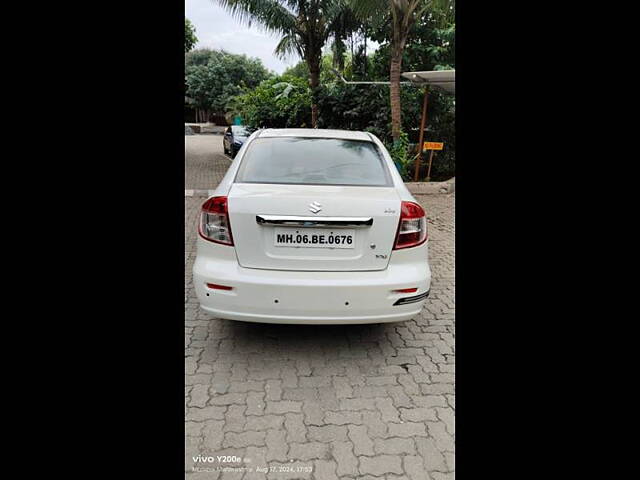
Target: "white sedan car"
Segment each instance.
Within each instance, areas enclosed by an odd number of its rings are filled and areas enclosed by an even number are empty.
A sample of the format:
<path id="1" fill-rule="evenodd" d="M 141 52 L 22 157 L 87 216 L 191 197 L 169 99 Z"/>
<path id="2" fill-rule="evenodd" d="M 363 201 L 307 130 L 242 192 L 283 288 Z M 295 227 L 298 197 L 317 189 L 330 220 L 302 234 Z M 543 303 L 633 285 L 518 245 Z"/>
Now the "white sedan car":
<path id="1" fill-rule="evenodd" d="M 255 322 L 305 324 L 346 324 L 396 322 L 410 319 L 420 312 L 429 293 L 431 276 L 428 260 L 427 214 L 406 188 L 388 152 L 378 138 L 365 132 L 313 129 L 267 129 L 254 132 L 241 148 L 213 196 L 203 203 L 200 218 L 196 260 L 192 271 L 195 289 L 202 308 L 218 318 Z"/>

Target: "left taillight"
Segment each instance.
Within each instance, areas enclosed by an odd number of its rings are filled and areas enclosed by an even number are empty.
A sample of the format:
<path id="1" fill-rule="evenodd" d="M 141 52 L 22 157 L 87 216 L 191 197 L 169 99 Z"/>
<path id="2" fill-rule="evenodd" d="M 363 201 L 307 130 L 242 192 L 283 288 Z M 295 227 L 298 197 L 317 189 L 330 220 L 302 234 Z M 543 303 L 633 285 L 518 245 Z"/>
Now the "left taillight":
<path id="1" fill-rule="evenodd" d="M 205 239 L 216 243 L 233 246 L 233 240 L 228 212 L 228 200 L 226 196 L 217 196 L 208 199 L 202 206 L 199 225 L 199 234 Z"/>

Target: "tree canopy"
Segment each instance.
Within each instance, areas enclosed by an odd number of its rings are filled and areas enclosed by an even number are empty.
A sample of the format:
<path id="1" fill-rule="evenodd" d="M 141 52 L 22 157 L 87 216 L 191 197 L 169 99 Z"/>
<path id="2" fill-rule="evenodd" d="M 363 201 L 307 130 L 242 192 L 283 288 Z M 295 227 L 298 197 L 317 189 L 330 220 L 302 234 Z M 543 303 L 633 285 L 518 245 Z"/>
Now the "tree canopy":
<path id="1" fill-rule="evenodd" d="M 221 50 L 199 49 L 188 53 L 185 57 L 185 74 L 186 94 L 194 103 L 196 107 L 214 112 L 225 113 L 229 102 L 232 98 L 254 88 L 271 75 L 259 59 L 229 53 Z"/>
<path id="2" fill-rule="evenodd" d="M 238 97 L 232 102 L 233 112 L 241 116 L 245 125 L 254 128 L 270 127 L 275 128 L 302 127 L 310 127 L 311 121 L 311 92 L 307 81 L 298 77 L 284 75 L 269 79 L 263 82 L 256 88 Z"/>
<path id="3" fill-rule="evenodd" d="M 399 140 L 402 131 L 400 81 L 404 52 L 410 34 L 415 24 L 426 15 L 435 19 L 439 25 L 443 25 L 452 18 L 455 7 L 455 0 L 349 0 L 355 13 L 361 21 L 370 23 L 375 27 L 386 27 L 389 41 L 390 65 L 389 71 L 390 89 L 390 99 L 392 123 L 391 127 L 394 140 Z"/>
<path id="4" fill-rule="evenodd" d="M 340 53 L 345 51 L 344 40 L 351 31 L 359 25 L 348 3 L 344 0 L 217 0 L 217 2 L 237 18 L 247 23 L 255 22 L 266 30 L 280 35 L 280 40 L 275 50 L 276 55 L 283 57 L 293 54 L 299 55 L 307 64 L 312 97 L 311 111 L 312 125 L 316 127 L 318 114 L 317 96 L 319 92 L 322 49 L 328 41 L 332 38 L 335 51 Z M 339 63 L 341 57 L 336 55 Z"/>
<path id="5" fill-rule="evenodd" d="M 195 28 L 192 24 L 189 19 L 185 18 L 185 53 L 191 51 L 194 47 L 198 40 L 195 34 Z"/>
<path id="6" fill-rule="evenodd" d="M 423 88 L 400 85 L 399 71 L 411 71 L 455 69 L 455 25 L 453 15 L 454 0 L 375 0 L 389 8 L 369 17 L 353 16 L 354 10 L 346 10 L 339 16 L 338 9 L 355 5 L 352 0 L 217 0 L 242 19 L 258 21 L 263 27 L 280 33 L 279 54 L 296 52 L 302 60 L 279 76 L 268 73 L 258 60 L 217 50 L 201 49 L 191 51 L 186 56 L 186 73 L 187 95 L 197 107 L 231 115 L 240 115 L 249 128 L 280 127 L 314 127 L 370 131 L 379 137 L 387 146 L 402 173 L 408 172 L 417 152 Z M 432 179 L 445 179 L 455 174 L 455 101 L 453 96 L 432 89 L 429 97 L 428 118 L 425 141 L 444 141 L 445 146 L 431 172 Z M 393 17 L 399 7 L 406 9 L 402 48 L 398 48 L 398 34 Z M 390 81 L 396 85 L 346 85 L 336 74 L 334 68 L 348 80 Z M 306 36 L 304 28 L 295 23 L 308 21 L 307 16 L 321 25 L 308 31 L 316 32 Z M 368 51 L 367 39 L 379 45 L 374 52 Z M 319 10 L 315 14 L 307 9 L 314 6 Z M 390 73 L 395 68 L 395 77 Z"/>

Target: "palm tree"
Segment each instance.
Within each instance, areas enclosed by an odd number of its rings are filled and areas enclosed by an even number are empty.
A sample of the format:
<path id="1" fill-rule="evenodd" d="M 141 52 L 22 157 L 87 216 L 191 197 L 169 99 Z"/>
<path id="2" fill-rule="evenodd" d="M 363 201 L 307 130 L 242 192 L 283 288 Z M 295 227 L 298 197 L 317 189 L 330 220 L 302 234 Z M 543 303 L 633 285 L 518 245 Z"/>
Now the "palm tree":
<path id="1" fill-rule="evenodd" d="M 312 126 L 317 128 L 318 114 L 317 96 L 320 82 L 320 70 L 323 47 L 329 38 L 333 37 L 335 42 L 343 42 L 344 16 L 347 8 L 345 0 L 215 0 L 223 7 L 240 20 L 250 25 L 254 21 L 269 31 L 277 33 L 282 36 L 275 50 L 276 55 L 283 57 L 295 53 L 306 61 L 309 71 L 309 81 L 312 93 Z"/>
<path id="2" fill-rule="evenodd" d="M 413 25 L 421 16 L 429 11 L 433 14 L 439 16 L 443 22 L 447 20 L 453 15 L 456 0 L 351 0 L 354 10 L 362 19 L 369 20 L 378 18 L 385 13 L 390 17 L 391 28 L 390 83 L 390 100 L 392 120 L 392 136 L 394 141 L 400 139 L 401 125 L 400 80 L 402 65 L 402 57 L 408 36 Z"/>

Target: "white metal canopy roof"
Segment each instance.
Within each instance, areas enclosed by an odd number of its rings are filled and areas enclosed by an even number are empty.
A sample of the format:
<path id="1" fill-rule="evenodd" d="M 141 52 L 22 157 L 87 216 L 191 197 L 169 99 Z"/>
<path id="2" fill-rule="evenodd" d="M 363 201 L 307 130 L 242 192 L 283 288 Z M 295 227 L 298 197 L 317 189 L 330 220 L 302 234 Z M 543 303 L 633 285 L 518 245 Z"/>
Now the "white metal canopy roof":
<path id="1" fill-rule="evenodd" d="M 402 73 L 402 77 L 407 79 L 416 84 L 430 85 L 441 89 L 449 93 L 455 94 L 455 70 L 443 70 L 439 71 L 426 71 L 408 72 Z"/>

